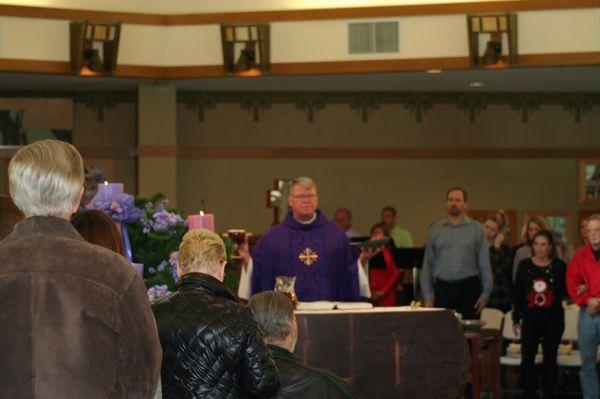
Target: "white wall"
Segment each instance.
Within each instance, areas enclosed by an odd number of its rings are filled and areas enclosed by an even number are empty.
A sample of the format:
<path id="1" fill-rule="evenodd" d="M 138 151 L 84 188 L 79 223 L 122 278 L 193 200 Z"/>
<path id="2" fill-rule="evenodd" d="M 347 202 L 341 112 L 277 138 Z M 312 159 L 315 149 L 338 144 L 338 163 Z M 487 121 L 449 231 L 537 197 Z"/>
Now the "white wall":
<path id="1" fill-rule="evenodd" d="M 360 59 L 398 59 L 456 57 L 468 55 L 465 15 L 445 15 L 441 16 L 422 16 L 397 18 L 400 24 L 400 52 L 396 54 L 352 55 L 347 53 L 347 25 L 352 20 L 333 20 L 272 23 L 271 60 L 276 63 L 331 61 L 350 61 Z M 166 66 L 217 65 L 223 63 L 219 25 L 175 26 L 164 26 L 123 24 L 118 63 L 133 65 Z M 586 52 L 600 51 L 600 8 L 519 13 L 519 54 Z M 10 17 L 0 17 L 0 58 L 51 61 L 69 61 L 69 21 Z"/>

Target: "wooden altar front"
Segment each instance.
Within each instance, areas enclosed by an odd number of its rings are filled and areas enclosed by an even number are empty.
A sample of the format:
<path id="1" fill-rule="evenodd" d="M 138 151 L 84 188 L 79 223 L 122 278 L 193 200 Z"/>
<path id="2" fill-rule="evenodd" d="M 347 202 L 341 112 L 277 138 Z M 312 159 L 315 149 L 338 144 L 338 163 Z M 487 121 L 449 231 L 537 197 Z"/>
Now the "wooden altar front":
<path id="1" fill-rule="evenodd" d="M 299 337 L 295 354 L 309 365 L 330 370 L 342 377 L 351 379 L 354 386 L 365 398 L 457 398 L 463 393 L 469 371 L 470 352 L 461 327 L 451 311 L 439 309 L 410 310 L 401 308 L 376 308 L 371 310 L 357 311 L 296 311 L 299 330 Z"/>

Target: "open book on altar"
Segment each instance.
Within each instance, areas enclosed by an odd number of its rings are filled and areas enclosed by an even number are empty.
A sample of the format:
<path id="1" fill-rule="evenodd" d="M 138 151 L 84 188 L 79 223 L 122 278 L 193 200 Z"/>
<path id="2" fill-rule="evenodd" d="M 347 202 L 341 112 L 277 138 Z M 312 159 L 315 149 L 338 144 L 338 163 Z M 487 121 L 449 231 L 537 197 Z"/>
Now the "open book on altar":
<path id="1" fill-rule="evenodd" d="M 334 309 L 345 310 L 368 309 L 373 309 L 373 304 L 366 302 L 345 302 L 323 301 L 315 301 L 313 302 L 298 302 L 296 309 L 299 310 L 330 310 Z"/>

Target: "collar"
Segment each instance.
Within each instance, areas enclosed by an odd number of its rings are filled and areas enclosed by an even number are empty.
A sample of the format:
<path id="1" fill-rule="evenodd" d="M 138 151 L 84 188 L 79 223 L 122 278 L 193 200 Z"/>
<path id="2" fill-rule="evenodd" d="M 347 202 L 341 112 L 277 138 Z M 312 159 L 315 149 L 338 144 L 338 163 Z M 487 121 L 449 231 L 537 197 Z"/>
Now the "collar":
<path id="1" fill-rule="evenodd" d="M 328 221 L 321 211 L 317 209 L 315 213 L 314 217 L 311 221 L 304 223 L 300 222 L 293 218 L 291 210 L 287 215 L 282 224 L 297 230 L 310 230 L 321 227 L 331 222 Z"/>
<path id="2" fill-rule="evenodd" d="M 176 284 L 178 291 L 195 291 L 212 294 L 232 301 L 237 302 L 235 297 L 222 282 L 210 275 L 203 273 L 192 272 L 194 273 L 187 273 L 180 277 Z"/>
<path id="3" fill-rule="evenodd" d="M 465 214 L 461 220 L 456 224 L 452 223 L 447 216 L 443 220 L 443 225 L 458 226 L 468 224 L 471 222 L 471 219 Z"/>
<path id="4" fill-rule="evenodd" d="M 600 262 L 600 249 L 595 251 L 590 243 L 587 243 L 580 251 L 585 254 L 584 256 L 591 260 L 596 262 Z"/>
<path id="5" fill-rule="evenodd" d="M 298 361 L 298 360 L 293 353 L 282 347 L 276 345 L 270 344 L 266 344 L 269 349 L 273 358 L 285 359 L 294 361 Z"/>
<path id="6" fill-rule="evenodd" d="M 12 240 L 31 235 L 43 235 L 62 236 L 68 238 L 79 240 L 84 240 L 81 236 L 68 220 L 53 216 L 30 216 L 18 222 L 15 226 L 12 232 L 5 240 Z"/>
<path id="7" fill-rule="evenodd" d="M 592 249 L 594 248 L 590 246 L 591 250 L 594 257 L 597 262 L 600 261 L 600 248 L 596 250 Z"/>
<path id="8" fill-rule="evenodd" d="M 303 225 L 309 225 L 313 223 L 316 219 L 317 217 L 317 213 L 315 212 L 310 220 L 303 222 L 305 221 L 295 220 L 299 223 Z"/>

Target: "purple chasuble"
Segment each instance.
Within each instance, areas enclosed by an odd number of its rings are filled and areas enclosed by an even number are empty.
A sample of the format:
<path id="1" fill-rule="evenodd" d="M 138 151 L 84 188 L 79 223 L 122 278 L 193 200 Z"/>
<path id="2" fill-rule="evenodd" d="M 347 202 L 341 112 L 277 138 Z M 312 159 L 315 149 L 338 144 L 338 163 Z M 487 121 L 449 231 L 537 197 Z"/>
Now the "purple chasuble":
<path id="1" fill-rule="evenodd" d="M 274 289 L 276 276 L 296 276 L 295 290 L 299 301 L 307 302 L 320 300 L 339 301 L 360 301 L 357 263 L 352 256 L 348 239 L 339 227 L 327 219 L 318 209 L 317 217 L 312 223 L 305 225 L 295 220 L 290 211 L 283 223 L 270 229 L 262 238 L 252 252 L 253 263 L 252 284 L 252 294 Z"/>

